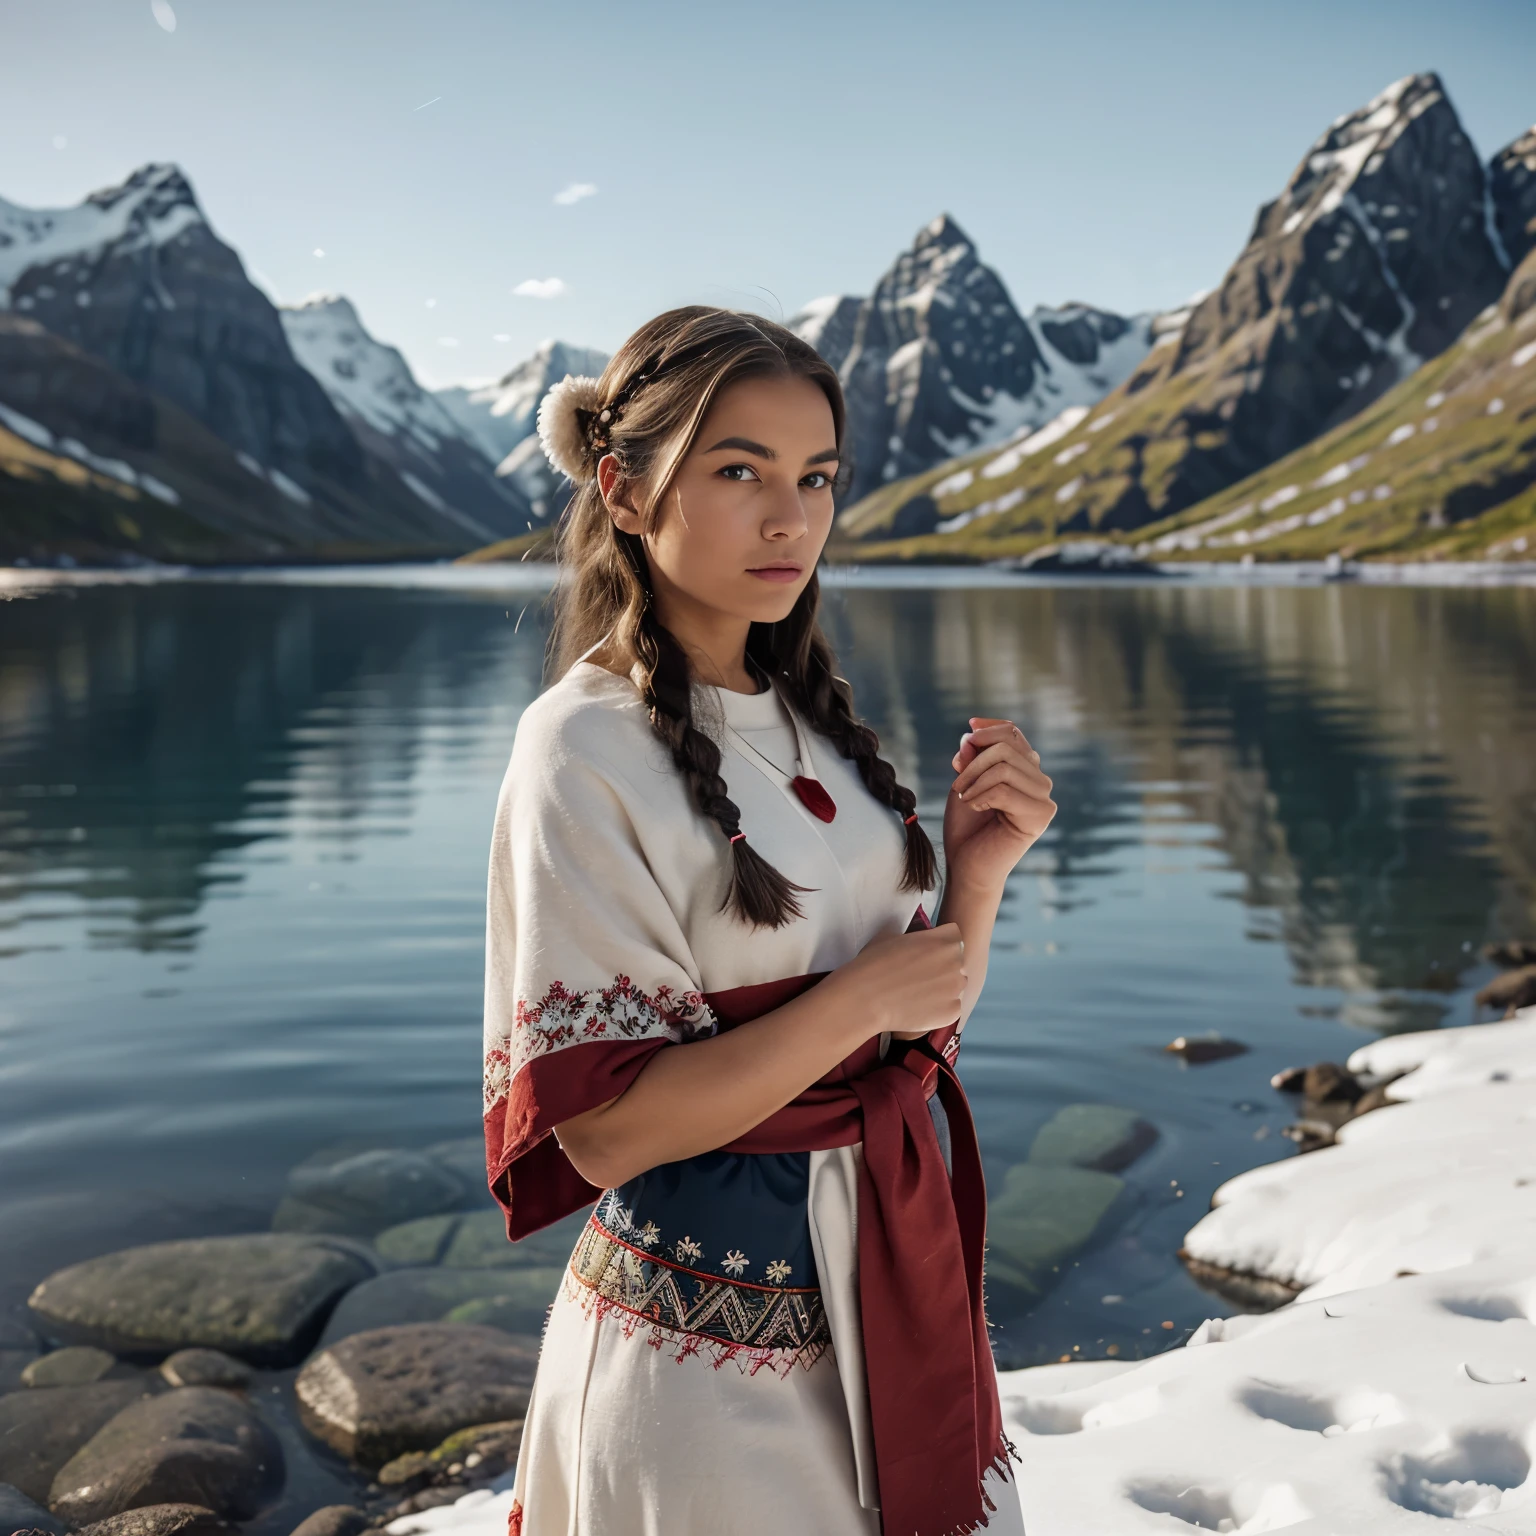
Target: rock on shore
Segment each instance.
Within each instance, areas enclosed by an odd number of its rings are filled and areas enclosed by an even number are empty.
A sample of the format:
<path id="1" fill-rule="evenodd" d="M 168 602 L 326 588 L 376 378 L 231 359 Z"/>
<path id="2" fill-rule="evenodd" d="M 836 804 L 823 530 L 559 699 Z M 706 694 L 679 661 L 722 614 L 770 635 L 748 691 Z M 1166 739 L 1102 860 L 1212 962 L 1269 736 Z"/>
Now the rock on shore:
<path id="1" fill-rule="evenodd" d="M 375 1468 L 411 1450 L 430 1450 L 455 1430 L 524 1416 L 538 1355 L 538 1338 L 513 1336 L 491 1327 L 458 1323 L 419 1323 L 380 1328 L 348 1337 L 316 1354 L 300 1373 L 294 1385 L 304 1427 L 351 1461 Z"/>
<path id="2" fill-rule="evenodd" d="M 53 1478 L 48 1504 L 55 1512 L 78 1524 L 104 1519 L 141 1506 L 174 1503 L 197 1504 L 231 1520 L 249 1520 L 282 1489 L 284 1467 L 281 1446 L 272 1430 L 233 1394 L 213 1387 L 184 1387 L 142 1400 L 117 1415 L 71 1457 Z"/>
<path id="3" fill-rule="evenodd" d="M 366 1247 L 343 1238 L 278 1234 L 252 1234 L 157 1243 L 103 1255 L 55 1272 L 36 1287 L 27 1302 L 41 1331 L 75 1342 L 95 1345 L 120 1355 L 161 1355 L 186 1347 L 215 1347 L 258 1365 L 276 1368 L 297 1363 L 313 1344 L 338 1297 L 377 1271 L 377 1262 Z"/>

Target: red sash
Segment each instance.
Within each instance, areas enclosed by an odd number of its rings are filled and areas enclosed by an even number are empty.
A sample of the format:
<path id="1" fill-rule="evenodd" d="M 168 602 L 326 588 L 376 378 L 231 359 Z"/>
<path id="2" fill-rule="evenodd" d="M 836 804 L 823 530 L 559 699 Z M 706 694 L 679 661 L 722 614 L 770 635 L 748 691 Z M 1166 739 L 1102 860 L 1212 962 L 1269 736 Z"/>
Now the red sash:
<path id="1" fill-rule="evenodd" d="M 884 1062 L 873 1039 L 794 1100 L 723 1150 L 754 1154 L 820 1150 L 863 1142 L 857 1232 L 860 1306 L 884 1536 L 953 1536 L 979 1528 L 993 1507 L 981 1486 L 988 1469 L 1006 1470 L 1008 1452 L 981 1296 L 986 1204 L 981 1162 L 968 1101 L 950 1062 L 957 1041 L 952 1026 L 915 1042 L 893 1041 Z M 511 1154 L 505 1162 L 488 1152 L 490 1188 L 507 1215 L 508 1236 L 515 1240 L 591 1203 L 602 1193 L 579 1176 L 548 1129 L 625 1091 L 663 1040 L 582 1044 L 529 1062 L 515 1083 L 495 1142 Z M 773 1010 L 822 980 L 824 971 L 704 995 L 723 1030 Z M 953 1176 L 947 1172 L 926 1099 L 936 1092 L 949 1120 Z M 913 927 L 929 926 L 920 908 Z"/>

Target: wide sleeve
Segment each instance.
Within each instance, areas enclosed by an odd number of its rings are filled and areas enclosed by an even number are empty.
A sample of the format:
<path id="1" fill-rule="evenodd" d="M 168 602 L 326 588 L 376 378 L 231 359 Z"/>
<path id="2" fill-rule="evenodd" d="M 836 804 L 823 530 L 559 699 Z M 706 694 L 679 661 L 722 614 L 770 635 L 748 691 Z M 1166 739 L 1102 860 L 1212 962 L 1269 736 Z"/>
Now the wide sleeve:
<path id="1" fill-rule="evenodd" d="M 651 870 L 633 819 L 643 809 L 617 766 L 612 711 L 553 718 L 541 699 L 520 720 L 494 823 L 488 875 L 484 1031 L 484 1121 L 488 1183 L 514 1241 L 590 1203 L 602 1193 L 578 1174 L 551 1133 L 555 1126 L 624 1092 L 656 1050 L 715 1032 L 715 1019 L 700 993 L 700 976 L 677 916 Z"/>

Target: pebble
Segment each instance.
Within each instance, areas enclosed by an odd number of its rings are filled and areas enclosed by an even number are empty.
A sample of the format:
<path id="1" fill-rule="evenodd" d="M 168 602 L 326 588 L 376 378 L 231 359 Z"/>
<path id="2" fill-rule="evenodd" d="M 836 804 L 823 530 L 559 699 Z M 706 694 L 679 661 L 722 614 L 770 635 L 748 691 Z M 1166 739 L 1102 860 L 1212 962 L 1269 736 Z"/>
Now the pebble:
<path id="1" fill-rule="evenodd" d="M 1243 1043 L 1212 1033 L 1200 1036 L 1180 1036 L 1165 1047 L 1166 1052 L 1180 1056 L 1187 1064 L 1203 1064 L 1233 1057 L 1247 1053 L 1250 1048 Z"/>
<path id="2" fill-rule="evenodd" d="M 21 1383 L 28 1387 L 71 1386 L 85 1385 L 101 1380 L 117 1363 L 112 1353 L 90 1346 L 69 1346 L 43 1355 L 30 1363 L 21 1373 Z"/>

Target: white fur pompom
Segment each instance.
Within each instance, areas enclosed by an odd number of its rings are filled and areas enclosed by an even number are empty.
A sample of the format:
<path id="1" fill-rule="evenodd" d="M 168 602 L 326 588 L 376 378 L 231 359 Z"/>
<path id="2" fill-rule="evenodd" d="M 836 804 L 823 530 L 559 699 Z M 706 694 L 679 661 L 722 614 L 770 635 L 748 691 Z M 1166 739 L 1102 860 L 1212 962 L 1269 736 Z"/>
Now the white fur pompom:
<path id="1" fill-rule="evenodd" d="M 542 399 L 537 412 L 537 431 L 545 455 L 555 469 L 577 483 L 586 479 L 589 473 L 586 437 L 576 413 L 578 408 L 596 414 L 602 407 L 602 398 L 598 379 L 586 376 L 569 375 L 551 387 Z"/>

